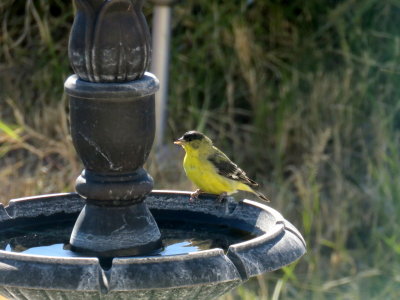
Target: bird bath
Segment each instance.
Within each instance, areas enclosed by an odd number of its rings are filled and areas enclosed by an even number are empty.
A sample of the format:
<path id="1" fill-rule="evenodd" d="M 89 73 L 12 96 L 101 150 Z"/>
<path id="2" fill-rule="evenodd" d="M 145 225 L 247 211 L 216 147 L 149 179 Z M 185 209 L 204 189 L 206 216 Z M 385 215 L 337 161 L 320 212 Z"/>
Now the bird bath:
<path id="1" fill-rule="evenodd" d="M 0 204 L 0 294 L 10 299 L 32 300 L 55 299 L 149 299 L 178 299 L 209 300 L 218 297 L 253 276 L 277 269 L 294 261 L 305 253 L 305 243 L 299 232 L 276 211 L 269 207 L 249 200 L 238 202 L 218 202 L 214 196 L 201 195 L 195 202 L 189 202 L 190 193 L 175 191 L 152 191 L 153 180 L 143 167 L 151 149 L 155 132 L 154 95 L 159 86 L 157 78 L 146 71 L 150 63 L 150 37 L 145 19 L 141 11 L 143 0 L 75 0 L 77 11 L 69 42 L 69 57 L 75 73 L 65 81 L 65 91 L 69 97 L 71 134 L 75 148 L 85 167 L 76 181 L 76 193 L 37 196 L 11 200 L 7 208 Z"/>
<path id="2" fill-rule="evenodd" d="M 0 293 L 10 299 L 28 299 L 32 300 L 53 299 L 186 299 L 207 300 L 217 298 L 252 277 L 266 272 L 275 270 L 296 260 L 305 253 L 305 243 L 298 231 L 275 210 L 267 206 L 251 201 L 218 203 L 213 196 L 200 197 L 196 202 L 189 202 L 189 193 L 174 191 L 153 191 L 145 200 L 160 228 L 164 245 L 160 252 L 133 257 L 99 257 L 81 254 L 68 250 L 68 240 L 75 220 L 84 205 L 83 199 L 75 193 L 47 195 L 11 200 L 8 207 L 0 206 Z"/>

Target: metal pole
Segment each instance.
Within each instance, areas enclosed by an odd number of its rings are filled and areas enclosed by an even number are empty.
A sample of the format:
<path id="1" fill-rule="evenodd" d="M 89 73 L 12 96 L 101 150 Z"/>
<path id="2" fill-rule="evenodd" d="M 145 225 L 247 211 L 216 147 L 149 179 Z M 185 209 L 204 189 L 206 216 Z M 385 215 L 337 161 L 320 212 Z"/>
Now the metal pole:
<path id="1" fill-rule="evenodd" d="M 169 74 L 170 39 L 171 35 L 171 23 L 172 5 L 176 2 L 169 0 L 151 0 L 155 5 L 154 10 L 152 40 L 152 64 L 151 71 L 156 75 L 160 82 L 160 90 L 155 94 L 156 106 L 156 125 L 155 148 L 158 149 L 162 146 L 167 117 L 168 88 Z"/>

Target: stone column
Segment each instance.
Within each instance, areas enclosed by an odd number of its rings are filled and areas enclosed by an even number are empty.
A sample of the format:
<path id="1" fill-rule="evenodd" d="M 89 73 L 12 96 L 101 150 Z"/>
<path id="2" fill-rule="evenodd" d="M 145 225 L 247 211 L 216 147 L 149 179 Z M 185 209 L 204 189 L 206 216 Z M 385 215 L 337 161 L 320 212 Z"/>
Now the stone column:
<path id="1" fill-rule="evenodd" d="M 77 12 L 71 33 L 69 45 L 69 59 L 76 74 L 69 77 L 65 83 L 65 89 L 70 101 L 71 134 L 75 148 L 85 167 L 81 175 L 76 180 L 76 191 L 86 199 L 86 204 L 74 226 L 70 241 L 72 248 L 77 251 L 102 256 L 119 256 L 147 254 L 158 250 L 161 246 L 161 235 L 153 217 L 144 202 L 146 195 L 152 190 L 153 180 L 143 167 L 152 146 L 155 132 L 155 118 L 154 95 L 158 88 L 158 80 L 154 75 L 146 72 L 151 60 L 150 36 L 146 21 L 141 11 L 143 0 L 75 0 Z"/>

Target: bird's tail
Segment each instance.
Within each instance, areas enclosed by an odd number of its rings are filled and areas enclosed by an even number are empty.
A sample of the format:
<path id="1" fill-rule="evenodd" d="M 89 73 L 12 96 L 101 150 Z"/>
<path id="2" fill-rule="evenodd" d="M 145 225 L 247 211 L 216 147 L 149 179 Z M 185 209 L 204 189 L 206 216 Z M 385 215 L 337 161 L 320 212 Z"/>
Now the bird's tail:
<path id="1" fill-rule="evenodd" d="M 240 190 L 250 192 L 258 196 L 258 198 L 266 202 L 270 202 L 270 201 L 265 195 L 260 192 L 254 190 L 254 189 L 247 185 L 243 184 L 238 190 Z"/>

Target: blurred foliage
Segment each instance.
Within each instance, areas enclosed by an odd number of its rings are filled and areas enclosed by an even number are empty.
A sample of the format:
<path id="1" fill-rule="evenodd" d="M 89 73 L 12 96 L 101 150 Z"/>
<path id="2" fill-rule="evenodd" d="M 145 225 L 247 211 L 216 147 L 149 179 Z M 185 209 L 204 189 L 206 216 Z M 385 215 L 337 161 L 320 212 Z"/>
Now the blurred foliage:
<path id="1" fill-rule="evenodd" d="M 222 299 L 400 299 L 400 191 L 399 138 L 400 116 L 400 34 L 400 1 L 360 0 L 314 0 L 212 1 L 186 0 L 176 5 L 174 10 L 168 128 L 167 141 L 190 129 L 200 129 L 215 139 L 216 144 L 262 185 L 265 192 L 273 201 L 271 205 L 279 210 L 300 229 L 308 243 L 308 254 L 297 263 L 263 277 L 253 279 Z M 73 20 L 72 1 L 52 0 L 1 0 L 0 5 L 0 176 L 2 183 L 1 199 L 40 193 L 72 190 L 74 180 L 81 168 L 68 135 L 67 102 L 63 92 L 63 82 L 71 71 L 67 57 L 68 33 Z M 180 162 L 177 158 L 168 169 L 150 166 L 158 187 L 175 188 L 191 188 L 181 172 Z M 151 21 L 152 5 L 146 4 L 144 11 Z M 169 172 L 179 176 L 165 176 Z"/>

